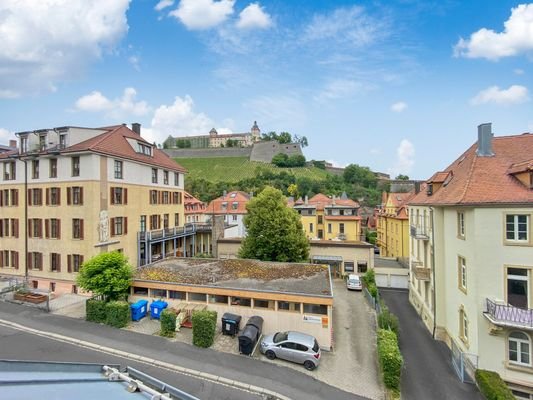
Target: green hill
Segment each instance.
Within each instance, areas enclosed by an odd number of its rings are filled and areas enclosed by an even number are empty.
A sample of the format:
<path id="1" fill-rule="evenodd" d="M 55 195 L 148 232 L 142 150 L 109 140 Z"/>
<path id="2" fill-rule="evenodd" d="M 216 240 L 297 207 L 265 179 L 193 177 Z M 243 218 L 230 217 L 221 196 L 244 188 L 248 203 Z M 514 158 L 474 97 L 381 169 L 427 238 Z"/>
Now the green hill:
<path id="1" fill-rule="evenodd" d="M 175 158 L 176 162 L 188 170 L 187 176 L 194 178 L 202 178 L 211 182 L 237 182 L 241 180 L 254 177 L 258 168 L 276 173 L 286 172 L 297 177 L 307 177 L 313 180 L 325 180 L 329 174 L 324 170 L 314 167 L 286 168 L 280 168 L 271 164 L 249 161 L 247 157 L 213 157 L 209 158 Z"/>

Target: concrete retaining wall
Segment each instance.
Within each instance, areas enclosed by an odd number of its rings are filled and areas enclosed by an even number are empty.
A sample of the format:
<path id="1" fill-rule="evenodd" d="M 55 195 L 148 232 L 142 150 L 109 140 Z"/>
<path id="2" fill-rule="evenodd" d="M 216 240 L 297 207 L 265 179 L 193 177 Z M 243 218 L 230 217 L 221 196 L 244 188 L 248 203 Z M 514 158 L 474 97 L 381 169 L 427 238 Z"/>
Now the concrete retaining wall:
<path id="1" fill-rule="evenodd" d="M 281 144 L 276 141 L 267 141 L 265 142 L 258 142 L 253 145 L 250 157 L 250 161 L 255 161 L 259 162 L 270 163 L 275 155 L 279 153 L 283 153 L 289 155 L 289 156 L 298 154 L 299 155 L 303 155 L 300 144 L 295 143 L 285 144 Z"/>
<path id="2" fill-rule="evenodd" d="M 247 147 L 249 148 L 215 148 L 193 149 L 168 149 L 162 150 L 172 158 L 198 158 L 221 157 L 247 157 L 249 158 L 253 148 Z"/>

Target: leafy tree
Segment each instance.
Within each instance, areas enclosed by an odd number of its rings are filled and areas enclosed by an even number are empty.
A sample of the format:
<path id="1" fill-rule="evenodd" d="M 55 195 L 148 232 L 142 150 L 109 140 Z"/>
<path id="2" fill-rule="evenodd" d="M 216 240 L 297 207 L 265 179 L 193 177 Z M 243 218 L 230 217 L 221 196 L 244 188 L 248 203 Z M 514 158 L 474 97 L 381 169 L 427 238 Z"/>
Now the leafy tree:
<path id="1" fill-rule="evenodd" d="M 399 180 L 409 180 L 409 176 L 401 174 L 400 174 L 394 179 Z"/>
<path id="2" fill-rule="evenodd" d="M 309 243 L 305 235 L 300 218 L 296 211 L 287 206 L 285 197 L 281 191 L 271 187 L 266 187 L 260 194 L 249 202 L 246 207 L 248 212 L 244 219 L 244 223 L 247 230 L 247 234 L 242 243 L 239 253 L 240 258 L 250 258 L 266 261 L 299 262 L 308 260 L 309 250 Z"/>
<path id="3" fill-rule="evenodd" d="M 305 135 L 301 137 L 298 135 L 294 135 L 293 140 L 294 143 L 299 143 L 302 148 L 307 147 L 308 145 L 308 140 Z"/>
<path id="4" fill-rule="evenodd" d="M 300 154 L 296 154 L 288 157 L 288 166 L 291 167 L 301 167 L 305 166 L 306 160 L 305 156 L 304 156 Z"/>
<path id="5" fill-rule="evenodd" d="M 176 142 L 176 146 L 179 148 L 191 148 L 192 144 L 190 140 L 188 139 L 177 139 Z"/>
<path id="6" fill-rule="evenodd" d="M 366 188 L 375 188 L 377 185 L 377 178 L 375 174 L 367 167 L 363 167 L 356 164 L 351 164 L 346 167 L 344 171 L 343 176 L 345 182 L 354 184 L 358 184 Z"/>
<path id="7" fill-rule="evenodd" d="M 123 254 L 115 251 L 116 252 L 102 253 L 95 256 L 83 264 L 78 275 L 77 280 L 78 286 L 87 291 L 91 291 L 93 294 L 105 296 L 109 300 L 115 300 L 120 298 L 128 292 L 133 276 L 133 268 Z"/>
<path id="8" fill-rule="evenodd" d="M 226 142 L 226 147 L 238 147 L 239 145 L 239 144 L 238 140 L 234 139 L 228 139 Z"/>
<path id="9" fill-rule="evenodd" d="M 298 186 L 295 184 L 290 184 L 287 189 L 288 194 L 294 197 L 298 194 Z"/>
<path id="10" fill-rule="evenodd" d="M 289 157 L 284 153 L 278 153 L 273 157 L 271 163 L 279 167 L 288 167 L 288 162 Z"/>
<path id="11" fill-rule="evenodd" d="M 280 144 L 284 144 L 291 143 L 292 141 L 292 137 L 290 133 L 286 132 L 281 132 L 278 137 L 278 139 L 277 139 Z"/>

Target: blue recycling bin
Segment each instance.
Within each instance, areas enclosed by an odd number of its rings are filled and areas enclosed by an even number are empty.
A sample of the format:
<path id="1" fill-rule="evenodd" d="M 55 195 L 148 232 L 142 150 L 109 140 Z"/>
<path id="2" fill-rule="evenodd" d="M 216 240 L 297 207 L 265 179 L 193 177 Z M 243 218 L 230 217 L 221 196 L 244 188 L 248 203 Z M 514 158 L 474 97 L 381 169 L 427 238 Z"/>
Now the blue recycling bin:
<path id="1" fill-rule="evenodd" d="M 135 303 L 131 305 L 131 311 L 132 321 L 138 321 L 146 316 L 148 308 L 148 301 L 146 300 L 140 300 Z"/>
<path id="2" fill-rule="evenodd" d="M 150 305 L 150 315 L 152 319 L 160 319 L 161 312 L 166 308 L 167 308 L 168 304 L 167 302 L 160 300 L 156 301 L 153 301 Z"/>

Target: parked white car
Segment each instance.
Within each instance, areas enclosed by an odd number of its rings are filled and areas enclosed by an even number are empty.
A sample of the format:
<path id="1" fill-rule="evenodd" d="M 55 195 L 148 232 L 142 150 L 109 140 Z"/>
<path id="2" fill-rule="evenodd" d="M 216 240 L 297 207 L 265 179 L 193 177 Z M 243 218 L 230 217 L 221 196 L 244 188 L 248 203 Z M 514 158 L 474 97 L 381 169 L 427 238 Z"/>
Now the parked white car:
<path id="1" fill-rule="evenodd" d="M 361 280 L 359 276 L 354 274 L 350 274 L 347 279 L 347 289 L 350 290 L 356 290 L 361 291 L 362 289 L 362 284 Z"/>

